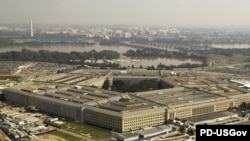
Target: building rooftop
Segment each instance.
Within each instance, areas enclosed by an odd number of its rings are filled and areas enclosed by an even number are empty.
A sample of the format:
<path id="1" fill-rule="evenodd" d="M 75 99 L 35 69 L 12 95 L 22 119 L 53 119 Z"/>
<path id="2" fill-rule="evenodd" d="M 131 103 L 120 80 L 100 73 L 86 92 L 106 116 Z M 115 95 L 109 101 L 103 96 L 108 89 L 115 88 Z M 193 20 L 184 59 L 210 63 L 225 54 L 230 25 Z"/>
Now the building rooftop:
<path id="1" fill-rule="evenodd" d="M 158 91 L 160 90 L 155 91 L 151 91 L 151 93 L 144 94 L 142 93 L 137 93 L 137 95 L 147 100 L 166 105 L 175 105 L 187 103 L 191 103 L 200 101 L 212 99 L 222 97 L 217 95 L 200 91 L 189 89 L 183 88 L 185 89 L 175 89 L 175 91 L 166 89 L 167 90 Z"/>
<path id="2" fill-rule="evenodd" d="M 149 135 L 158 133 L 163 131 L 163 129 L 157 128 L 150 128 L 152 129 L 147 129 L 142 131 L 138 131 L 137 134 L 144 136 L 149 136 Z"/>
<path id="3" fill-rule="evenodd" d="M 239 115 L 236 113 L 231 112 L 227 111 L 223 111 L 225 112 L 219 112 L 203 115 L 194 117 L 188 118 L 185 120 L 193 122 L 194 123 L 203 121 L 216 119 L 228 116 Z"/>
<path id="4" fill-rule="evenodd" d="M 146 104 L 148 103 L 138 102 L 140 101 L 126 102 L 116 101 L 112 101 L 112 102 L 104 104 L 99 106 L 99 108 L 106 109 L 113 111 L 119 112 L 123 112 L 128 111 L 126 112 L 132 111 L 136 111 L 146 109 L 150 109 L 154 107 L 151 105 Z"/>
<path id="5" fill-rule="evenodd" d="M 226 84 L 228 83 L 221 80 L 214 78 L 210 77 L 198 76 L 185 76 L 187 75 L 180 76 L 172 75 L 174 76 L 169 76 L 164 79 L 168 79 L 170 81 L 182 86 L 195 85 L 207 85 L 207 86 L 219 84 Z"/>
<path id="6" fill-rule="evenodd" d="M 215 94 L 223 96 L 231 96 L 238 95 L 243 93 L 245 92 L 241 91 L 238 89 L 233 88 L 229 86 L 212 86 L 208 87 L 199 87 L 199 90 L 206 92 Z"/>
<path id="7" fill-rule="evenodd" d="M 127 133 L 119 134 L 119 137 L 122 137 L 124 139 L 135 137 L 138 137 L 138 135 L 134 133 L 128 132 Z"/>

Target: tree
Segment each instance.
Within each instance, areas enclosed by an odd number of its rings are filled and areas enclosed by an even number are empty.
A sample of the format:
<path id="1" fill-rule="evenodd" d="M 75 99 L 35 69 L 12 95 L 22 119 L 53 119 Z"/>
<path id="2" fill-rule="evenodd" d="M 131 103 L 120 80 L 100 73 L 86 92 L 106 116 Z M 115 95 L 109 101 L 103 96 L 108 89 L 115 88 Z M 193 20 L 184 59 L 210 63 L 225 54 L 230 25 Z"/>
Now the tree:
<path id="1" fill-rule="evenodd" d="M 103 86 L 102 87 L 103 89 L 107 89 L 108 90 L 110 85 L 109 82 L 109 80 L 107 78 L 104 82 Z"/>
<path id="2" fill-rule="evenodd" d="M 242 110 L 246 110 L 248 108 L 248 104 L 246 102 L 242 102 L 239 106 L 240 109 Z"/>
<path id="3" fill-rule="evenodd" d="M 179 131 L 183 133 L 186 132 L 186 128 L 183 126 L 181 126 L 179 130 L 181 130 Z"/>

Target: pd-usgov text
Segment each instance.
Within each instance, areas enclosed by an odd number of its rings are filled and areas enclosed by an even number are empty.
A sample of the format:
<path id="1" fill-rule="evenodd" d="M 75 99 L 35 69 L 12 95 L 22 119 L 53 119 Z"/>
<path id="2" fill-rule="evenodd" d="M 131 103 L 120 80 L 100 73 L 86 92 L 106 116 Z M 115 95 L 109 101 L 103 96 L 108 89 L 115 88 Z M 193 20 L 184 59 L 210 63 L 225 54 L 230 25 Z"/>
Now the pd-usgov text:
<path id="1" fill-rule="evenodd" d="M 210 141 L 213 139 L 222 139 L 222 140 L 226 139 L 230 139 L 244 141 L 248 141 L 250 137 L 250 125 L 197 125 L 196 128 L 196 141 Z"/>
<path id="2" fill-rule="evenodd" d="M 230 136 L 246 136 L 248 131 L 238 131 L 234 129 L 200 129 L 200 136 L 227 136 L 225 137 Z"/>

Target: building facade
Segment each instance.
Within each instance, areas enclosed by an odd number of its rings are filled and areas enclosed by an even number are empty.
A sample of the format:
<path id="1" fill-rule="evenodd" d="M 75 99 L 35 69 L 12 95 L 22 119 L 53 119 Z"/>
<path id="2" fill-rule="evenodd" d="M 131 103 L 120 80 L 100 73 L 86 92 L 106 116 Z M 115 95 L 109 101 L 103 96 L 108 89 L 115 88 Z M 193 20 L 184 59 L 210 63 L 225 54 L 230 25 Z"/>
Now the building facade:
<path id="1" fill-rule="evenodd" d="M 4 98 L 8 101 L 23 107 L 34 106 L 40 110 L 49 113 L 72 120 L 79 123 L 85 123 L 120 132 L 132 131 L 144 128 L 156 126 L 164 124 L 168 119 L 181 119 L 203 115 L 216 112 L 225 111 L 233 107 L 238 107 L 242 102 L 246 102 L 250 103 L 250 93 L 246 93 L 233 96 L 219 96 L 215 98 L 207 96 L 203 99 L 199 101 L 192 101 L 176 104 L 166 104 L 165 106 L 154 101 L 143 95 L 138 95 L 134 100 L 128 97 L 133 97 L 134 94 L 126 95 L 127 98 L 118 98 L 124 96 L 118 96 L 113 92 L 105 90 L 101 93 L 100 89 L 88 88 L 92 92 L 88 92 L 89 96 L 87 98 L 87 92 L 79 93 L 84 90 L 71 90 L 70 92 L 75 92 L 78 97 L 77 99 L 89 98 L 90 100 L 85 103 L 79 103 L 78 101 L 66 100 L 59 97 L 49 97 L 42 94 L 38 94 L 31 92 L 24 91 L 12 88 L 3 89 Z M 165 90 L 155 92 L 158 94 L 151 94 L 151 98 L 156 98 L 160 102 L 164 102 L 169 103 L 163 98 L 173 97 L 173 94 L 180 95 L 187 99 L 189 95 L 199 97 L 196 89 L 195 93 L 187 91 L 187 90 L 179 88 L 175 90 L 169 90 L 169 95 L 161 94 Z M 179 98 L 172 100 L 180 102 Z M 150 95 L 148 91 L 146 94 Z M 106 94 L 110 92 L 110 95 Z M 81 97 L 78 95 L 84 95 Z M 97 100 L 94 96 L 98 98 Z"/>

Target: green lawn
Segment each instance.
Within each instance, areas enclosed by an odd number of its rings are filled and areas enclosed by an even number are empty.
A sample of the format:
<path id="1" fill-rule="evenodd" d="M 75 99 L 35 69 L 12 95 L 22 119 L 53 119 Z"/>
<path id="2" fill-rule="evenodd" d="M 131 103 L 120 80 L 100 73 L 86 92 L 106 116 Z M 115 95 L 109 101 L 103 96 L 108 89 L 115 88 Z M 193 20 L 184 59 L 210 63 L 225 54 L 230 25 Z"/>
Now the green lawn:
<path id="1" fill-rule="evenodd" d="M 17 81 L 21 78 L 18 76 L 0 76 L 0 80 L 6 80 Z"/>
<path id="2" fill-rule="evenodd" d="M 78 124 L 73 122 L 69 122 L 65 123 L 62 127 L 63 129 L 68 130 L 74 132 L 78 134 L 84 134 L 85 136 L 89 136 L 96 139 L 102 139 L 107 138 L 111 136 L 111 132 L 96 128 L 85 125 Z"/>
<path id="3" fill-rule="evenodd" d="M 61 125 L 59 125 L 61 128 L 71 132 L 73 132 L 77 134 L 92 138 L 97 139 L 104 139 L 110 137 L 112 135 L 111 132 L 97 128 L 86 125 L 79 124 L 74 122 L 68 121 L 62 121 L 65 123 Z M 58 125 L 54 123 L 52 123 L 55 125 Z"/>
<path id="4" fill-rule="evenodd" d="M 248 56 L 238 55 L 234 55 L 231 57 L 224 56 L 220 55 L 215 55 L 211 54 L 210 56 L 209 54 L 209 62 L 211 62 L 215 65 L 213 66 L 222 66 L 231 65 L 245 63 L 245 60 L 250 57 Z"/>
<path id="5" fill-rule="evenodd" d="M 54 131 L 50 133 L 50 134 L 61 137 L 62 138 L 68 141 L 80 141 L 83 139 L 67 134 L 63 133 L 59 131 Z"/>

